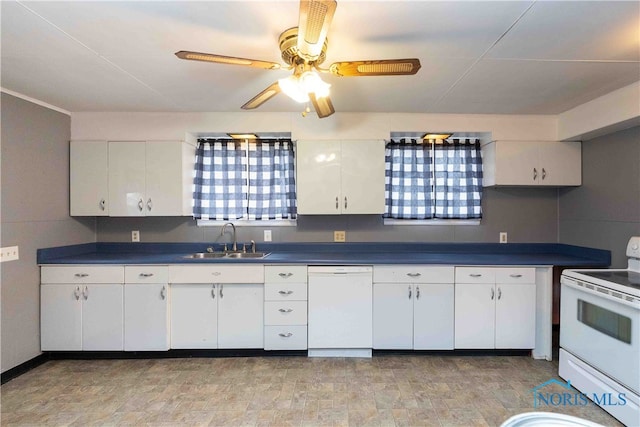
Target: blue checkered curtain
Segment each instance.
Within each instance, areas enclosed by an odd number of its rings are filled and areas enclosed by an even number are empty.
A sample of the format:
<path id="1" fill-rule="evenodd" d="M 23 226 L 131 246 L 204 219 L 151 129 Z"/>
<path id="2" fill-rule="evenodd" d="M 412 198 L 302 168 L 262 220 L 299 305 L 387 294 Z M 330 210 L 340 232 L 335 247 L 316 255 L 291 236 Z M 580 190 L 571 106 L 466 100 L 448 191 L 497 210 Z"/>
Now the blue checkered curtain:
<path id="1" fill-rule="evenodd" d="M 482 180 L 483 174 L 480 141 L 467 139 L 463 141 L 456 139 L 444 141 L 434 144 L 435 182 L 435 217 L 446 219 L 474 219 L 482 217 L 481 203 L 482 191 Z"/>
<path id="2" fill-rule="evenodd" d="M 230 140 L 217 140 L 203 139 L 197 142 L 193 200 L 193 218 L 205 220 L 234 220 L 246 217 L 247 207 L 247 169 L 246 152 L 241 142 Z"/>
<path id="3" fill-rule="evenodd" d="M 399 141 L 392 141 L 386 145 L 385 156 L 385 213 L 383 217 L 401 219 L 428 219 L 433 217 L 432 182 L 432 153 L 430 145 L 419 143 L 415 140 L 407 140 L 403 139 Z"/>
<path id="4" fill-rule="evenodd" d="M 295 163 L 293 144 L 291 140 L 263 140 L 249 144 L 249 186 L 248 219 L 253 220 L 284 219 L 292 219 L 296 218 Z"/>

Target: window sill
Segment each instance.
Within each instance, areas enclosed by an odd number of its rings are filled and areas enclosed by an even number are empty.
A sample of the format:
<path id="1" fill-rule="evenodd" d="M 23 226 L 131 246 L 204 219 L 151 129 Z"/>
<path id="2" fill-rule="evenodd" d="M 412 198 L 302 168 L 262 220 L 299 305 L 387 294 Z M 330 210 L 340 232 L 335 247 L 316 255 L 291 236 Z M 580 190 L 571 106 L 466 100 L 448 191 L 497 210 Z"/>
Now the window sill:
<path id="1" fill-rule="evenodd" d="M 383 225 L 400 226 L 444 226 L 448 225 L 471 226 L 475 226 L 480 225 L 480 219 L 431 219 L 421 220 L 401 219 L 383 218 Z"/>
<path id="2" fill-rule="evenodd" d="M 226 220 L 197 220 L 197 226 L 202 227 L 220 227 L 227 223 L 232 223 L 236 226 L 249 227 L 281 227 L 279 226 L 289 227 L 293 226 L 294 228 L 297 224 L 297 220 L 256 220 L 241 219 L 232 221 Z"/>

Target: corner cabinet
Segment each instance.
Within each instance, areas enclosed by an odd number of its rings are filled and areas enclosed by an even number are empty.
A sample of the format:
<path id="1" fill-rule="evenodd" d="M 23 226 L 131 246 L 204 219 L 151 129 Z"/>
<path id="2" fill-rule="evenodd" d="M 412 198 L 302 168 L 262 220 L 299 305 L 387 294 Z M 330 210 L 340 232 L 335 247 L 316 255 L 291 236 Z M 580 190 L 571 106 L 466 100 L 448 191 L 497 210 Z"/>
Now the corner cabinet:
<path id="1" fill-rule="evenodd" d="M 577 186 L 581 185 L 582 172 L 581 167 L 581 142 L 545 141 L 508 141 L 502 140 L 488 143 L 482 147 L 483 163 L 483 186 Z"/>
<path id="2" fill-rule="evenodd" d="M 109 216 L 108 195 L 108 141 L 70 141 L 70 216 Z"/>
<path id="3" fill-rule="evenodd" d="M 296 143 L 297 166 L 296 171 L 297 211 L 300 215 L 329 214 L 380 214 L 384 213 L 385 193 L 385 146 L 383 140 L 303 140 Z"/>
<path id="4" fill-rule="evenodd" d="M 191 216 L 192 180 L 193 164 L 195 160 L 195 146 L 179 141 L 109 141 L 108 177 L 110 206 L 109 216 Z"/>

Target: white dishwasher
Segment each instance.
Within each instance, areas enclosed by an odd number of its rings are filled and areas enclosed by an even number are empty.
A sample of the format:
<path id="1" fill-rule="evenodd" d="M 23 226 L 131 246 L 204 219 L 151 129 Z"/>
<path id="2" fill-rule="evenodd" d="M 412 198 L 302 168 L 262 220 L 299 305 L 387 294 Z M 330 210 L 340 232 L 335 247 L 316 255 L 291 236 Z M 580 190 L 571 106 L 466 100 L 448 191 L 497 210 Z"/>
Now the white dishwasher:
<path id="1" fill-rule="evenodd" d="M 369 266 L 308 266 L 308 356 L 313 357 L 371 357 L 372 347 L 372 294 L 373 268 Z"/>

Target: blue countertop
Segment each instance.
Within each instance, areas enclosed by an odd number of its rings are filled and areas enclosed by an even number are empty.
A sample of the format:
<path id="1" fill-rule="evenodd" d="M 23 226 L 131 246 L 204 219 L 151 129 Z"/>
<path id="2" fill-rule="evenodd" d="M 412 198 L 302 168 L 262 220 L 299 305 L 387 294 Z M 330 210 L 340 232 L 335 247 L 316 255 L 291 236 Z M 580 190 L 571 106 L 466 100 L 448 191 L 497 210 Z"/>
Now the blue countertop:
<path id="1" fill-rule="evenodd" d="M 527 265 L 581 267 L 608 267 L 612 261 L 610 251 L 577 246 L 551 243 L 526 243 L 504 244 L 480 243 L 258 243 L 257 251 L 270 253 L 267 257 L 260 259 L 231 259 L 227 258 L 205 259 L 188 259 L 183 257 L 191 253 L 205 252 L 209 246 L 220 252 L 223 245 L 199 243 L 107 243 L 98 242 L 77 245 L 39 249 L 37 255 L 38 264 L 104 264 L 127 265 L 154 264 L 200 264 L 233 263 L 332 265 L 381 264 L 435 264 L 458 265 Z"/>

